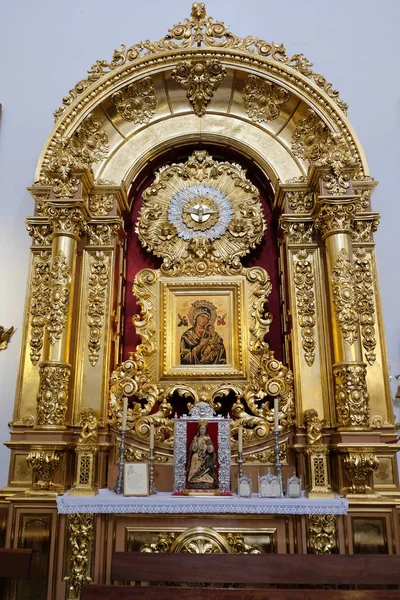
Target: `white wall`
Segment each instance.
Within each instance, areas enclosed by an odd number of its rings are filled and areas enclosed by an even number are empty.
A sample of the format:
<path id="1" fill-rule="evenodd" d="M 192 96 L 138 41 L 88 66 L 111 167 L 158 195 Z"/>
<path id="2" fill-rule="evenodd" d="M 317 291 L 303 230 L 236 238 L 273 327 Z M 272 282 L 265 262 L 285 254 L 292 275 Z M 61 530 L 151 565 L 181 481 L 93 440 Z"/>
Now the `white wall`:
<path id="1" fill-rule="evenodd" d="M 17 329 L 8 349 L 0 354 L 0 442 L 8 438 L 7 422 L 11 419 L 18 364 L 30 238 L 25 231 L 24 218 L 32 213 L 33 205 L 26 187 L 32 184 L 36 162 L 53 124 L 53 113 L 71 87 L 85 76 L 87 69 L 98 59 L 111 59 L 113 49 L 124 43 L 128 46 L 145 39 L 159 40 L 167 29 L 190 14 L 191 0 L 108 1 L 104 0 L 15 0 L 11 2 L 3 0 L 1 7 L 0 63 L 0 98 L 3 108 L 0 130 L 1 275 L 0 324 L 7 327 L 14 325 Z M 321 0 L 246 0 L 211 0 L 207 2 L 208 14 L 230 25 L 232 31 L 242 37 L 250 35 L 285 44 L 289 54 L 302 53 L 314 63 L 314 68 L 334 84 L 350 107 L 349 117 L 364 147 L 373 177 L 381 181 L 373 197 L 373 207 L 382 214 L 381 225 L 376 237 L 384 315 L 386 324 L 389 358 L 393 375 L 400 372 L 400 317 L 397 307 L 400 292 L 399 271 L 400 243 L 398 193 L 396 186 L 399 171 L 400 79 L 398 75 L 400 4 L 397 0 L 381 0 L 378 5 L 371 0 L 337 0 L 328 3 Z M 0 450 L 0 487 L 6 483 L 8 468 L 8 450 L 3 446 Z"/>

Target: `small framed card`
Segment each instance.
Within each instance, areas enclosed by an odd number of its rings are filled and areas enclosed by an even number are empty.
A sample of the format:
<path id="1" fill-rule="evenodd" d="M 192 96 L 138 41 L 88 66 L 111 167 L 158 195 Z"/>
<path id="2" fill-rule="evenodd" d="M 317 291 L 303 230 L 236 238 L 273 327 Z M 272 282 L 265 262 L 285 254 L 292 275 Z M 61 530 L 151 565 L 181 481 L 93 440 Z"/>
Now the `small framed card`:
<path id="1" fill-rule="evenodd" d="M 251 497 L 252 493 L 252 482 L 251 477 L 250 477 L 243 475 L 242 477 L 238 477 L 238 496 L 241 497 Z"/>
<path id="2" fill-rule="evenodd" d="M 145 463 L 124 463 L 124 496 L 145 496 L 149 495 L 149 465 L 146 461 Z"/>

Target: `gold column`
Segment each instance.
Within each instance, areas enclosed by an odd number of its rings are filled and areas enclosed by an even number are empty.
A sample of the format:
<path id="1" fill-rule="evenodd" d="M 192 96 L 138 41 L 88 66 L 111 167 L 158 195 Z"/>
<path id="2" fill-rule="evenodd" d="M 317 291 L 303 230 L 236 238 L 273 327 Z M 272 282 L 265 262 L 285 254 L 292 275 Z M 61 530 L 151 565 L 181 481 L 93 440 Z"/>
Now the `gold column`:
<path id="1" fill-rule="evenodd" d="M 369 400 L 366 382 L 366 366 L 363 361 L 358 310 L 355 288 L 355 272 L 353 260 L 352 231 L 352 223 L 356 213 L 357 197 L 352 191 L 350 176 L 344 168 L 339 177 L 335 177 L 329 170 L 322 169 L 313 173 L 320 177 L 321 194 L 318 198 L 313 214 L 315 225 L 320 232 L 325 243 L 329 294 L 331 329 L 333 344 L 334 363 L 332 367 L 334 382 L 336 415 L 338 427 L 346 429 L 369 429 Z"/>

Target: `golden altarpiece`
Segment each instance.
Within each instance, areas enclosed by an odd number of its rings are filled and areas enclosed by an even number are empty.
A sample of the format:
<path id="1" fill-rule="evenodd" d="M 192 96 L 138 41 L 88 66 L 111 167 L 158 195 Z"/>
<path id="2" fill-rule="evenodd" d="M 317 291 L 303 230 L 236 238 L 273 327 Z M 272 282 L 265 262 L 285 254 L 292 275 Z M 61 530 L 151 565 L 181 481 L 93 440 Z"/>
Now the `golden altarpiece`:
<path id="1" fill-rule="evenodd" d="M 34 185 L 29 189 L 36 205 L 27 225 L 32 242 L 19 377 L 8 445 L 11 451 L 9 481 L 0 498 L 2 545 L 34 548 L 34 577 L 28 584 L 17 582 L 9 598 L 78 598 L 83 581 L 108 582 L 112 550 L 312 553 L 400 552 L 399 495 L 394 424 L 373 240 L 380 217 L 371 210 L 370 197 L 376 183 L 370 176 L 363 151 L 346 117 L 347 104 L 303 55 L 287 56 L 284 46 L 251 37 L 238 38 L 226 25 L 207 16 L 204 4 L 193 4 L 191 15 L 157 42 L 148 41 L 114 51 L 111 61 L 99 60 L 65 98 L 55 114 L 55 126 L 39 160 Z M 72 488 L 77 498 L 96 497 L 98 489 L 115 487 L 124 397 L 128 399 L 125 459 L 131 462 L 148 460 L 151 424 L 155 439 L 155 482 L 159 492 L 173 491 L 174 419 L 203 401 L 222 417 L 230 416 L 231 489 L 237 475 L 238 427 L 242 427 L 244 470 L 256 478 L 274 465 L 273 406 L 278 398 L 281 453 L 284 475 L 300 474 L 309 499 L 346 497 L 348 514 L 313 513 L 303 514 L 168 514 L 94 513 L 89 509 L 67 515 L 57 513 L 56 496 Z M 194 354 L 186 343 L 199 305 L 206 306 L 210 341 Z"/>

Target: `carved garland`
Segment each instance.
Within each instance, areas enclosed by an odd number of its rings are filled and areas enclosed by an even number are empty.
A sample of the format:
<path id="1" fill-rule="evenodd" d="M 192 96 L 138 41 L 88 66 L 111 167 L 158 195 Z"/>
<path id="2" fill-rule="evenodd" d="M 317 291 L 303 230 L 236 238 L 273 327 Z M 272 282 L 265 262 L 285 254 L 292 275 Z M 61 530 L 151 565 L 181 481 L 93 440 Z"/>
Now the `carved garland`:
<path id="1" fill-rule="evenodd" d="M 296 300 L 302 339 L 302 346 L 305 352 L 304 358 L 308 366 L 312 366 L 315 359 L 315 327 L 316 321 L 315 300 L 314 283 L 315 281 L 313 271 L 312 255 L 308 254 L 307 250 L 301 250 L 294 256 L 294 275 L 293 279 L 296 287 Z"/>
<path id="2" fill-rule="evenodd" d="M 89 339 L 88 343 L 89 355 L 89 360 L 92 366 L 96 365 L 99 357 L 99 353 L 101 346 L 101 339 L 105 316 L 109 271 L 109 257 L 102 252 L 96 252 L 94 257 L 90 259 L 90 273 L 88 283 L 89 287 L 87 311 L 87 320 L 89 331 Z"/>
<path id="3" fill-rule="evenodd" d="M 31 314 L 31 336 L 30 345 L 31 349 L 30 356 L 32 362 L 35 366 L 40 359 L 43 342 L 43 335 L 46 316 L 48 309 L 48 303 L 50 283 L 50 262 L 51 252 L 41 252 L 35 259 L 33 267 L 32 286 L 32 296 L 30 312 Z"/>
<path id="4" fill-rule="evenodd" d="M 375 349 L 376 345 L 375 328 L 374 284 L 371 269 L 371 254 L 364 249 L 360 248 L 355 251 L 355 274 L 357 306 L 360 320 L 361 334 L 366 359 L 370 365 L 374 364 L 376 358 Z"/>
<path id="5" fill-rule="evenodd" d="M 50 296 L 48 302 L 48 307 L 46 319 L 46 324 L 50 342 L 53 346 L 60 339 L 67 321 L 69 302 L 70 298 L 71 278 L 71 271 L 64 253 L 60 250 L 56 256 L 50 272 Z"/>
<path id="6" fill-rule="evenodd" d="M 351 344 L 358 338 L 359 319 L 357 309 L 356 297 L 354 289 L 354 268 L 348 254 L 346 249 L 342 248 L 337 255 L 336 261 L 332 271 L 332 295 L 334 306 L 334 310 L 337 322 L 342 332 L 344 340 Z"/>

